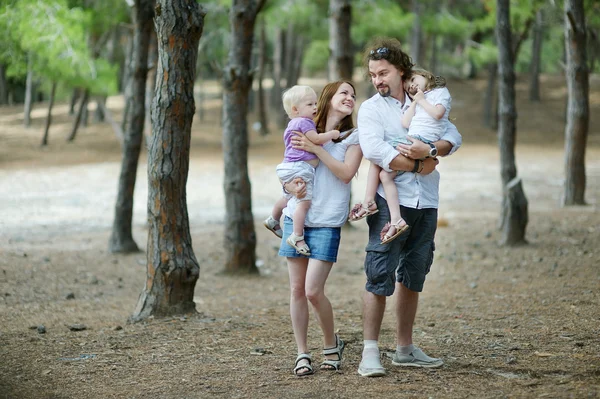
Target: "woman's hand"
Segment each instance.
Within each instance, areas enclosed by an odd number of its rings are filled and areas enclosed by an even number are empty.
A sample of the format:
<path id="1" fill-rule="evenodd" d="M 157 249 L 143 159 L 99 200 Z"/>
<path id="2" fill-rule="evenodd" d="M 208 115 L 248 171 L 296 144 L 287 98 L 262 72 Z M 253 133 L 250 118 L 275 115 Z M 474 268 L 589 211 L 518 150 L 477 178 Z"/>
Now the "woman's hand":
<path id="1" fill-rule="evenodd" d="M 315 153 L 316 149 L 320 147 L 309 140 L 305 135 L 300 132 L 294 131 L 294 136 L 292 136 L 291 141 L 293 148 L 303 150 L 308 152 Z"/>
<path id="2" fill-rule="evenodd" d="M 289 182 L 283 184 L 284 190 L 288 192 L 298 199 L 303 199 L 306 195 L 306 186 L 305 181 L 298 177 Z"/>
<path id="3" fill-rule="evenodd" d="M 409 158 L 417 160 L 425 158 L 429 156 L 429 152 L 431 147 L 427 144 L 419 140 L 409 136 L 406 136 L 407 139 L 413 143 L 409 145 L 405 144 L 399 144 L 396 148 L 401 154 Z"/>

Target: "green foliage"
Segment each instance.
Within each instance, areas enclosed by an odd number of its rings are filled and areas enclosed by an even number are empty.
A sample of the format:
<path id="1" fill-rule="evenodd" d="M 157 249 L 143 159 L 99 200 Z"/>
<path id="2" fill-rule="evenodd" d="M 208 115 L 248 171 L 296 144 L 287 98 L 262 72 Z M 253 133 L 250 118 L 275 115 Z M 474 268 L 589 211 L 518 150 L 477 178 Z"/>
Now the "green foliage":
<path id="1" fill-rule="evenodd" d="M 303 66 L 304 70 L 311 75 L 321 72 L 325 71 L 327 67 L 328 63 L 329 55 L 329 39 L 322 39 L 320 40 L 313 40 L 306 51 L 304 59 Z"/>
<path id="2" fill-rule="evenodd" d="M 368 0 L 359 2 L 353 2 L 353 19 L 351 33 L 353 43 L 361 49 L 373 36 L 388 36 L 397 38 L 402 42 L 406 41 L 408 37 L 414 17 L 410 14 L 405 12 L 395 1 L 389 0 Z"/>
<path id="3" fill-rule="evenodd" d="M 423 30 L 427 33 L 434 33 L 440 35 L 444 35 L 447 39 L 463 40 L 471 35 L 474 29 L 470 21 L 459 15 L 455 15 L 446 10 L 439 11 L 440 12 L 424 16 L 423 21 Z"/>
<path id="4" fill-rule="evenodd" d="M 93 94 L 108 94 L 116 91 L 116 67 L 101 59 L 94 59 L 88 45 L 88 30 L 92 20 L 92 13 L 81 8 L 69 8 L 66 0 L 22 0 L 12 4 L 7 4 L 0 10 L 0 28 L 4 33 L 3 50 L 0 54 L 3 61 L 9 65 L 8 72 L 12 77 L 23 77 L 27 70 L 26 60 L 31 61 L 33 70 L 36 75 L 52 81 L 65 82 L 69 85 L 89 88 Z M 18 54 L 17 58 L 9 58 Z"/>
<path id="5" fill-rule="evenodd" d="M 498 57 L 498 50 L 496 45 L 490 40 L 486 40 L 485 42 L 481 43 L 473 43 L 472 46 L 468 47 L 466 51 L 468 57 L 472 60 L 475 65 L 479 67 L 484 66 L 497 61 Z"/>

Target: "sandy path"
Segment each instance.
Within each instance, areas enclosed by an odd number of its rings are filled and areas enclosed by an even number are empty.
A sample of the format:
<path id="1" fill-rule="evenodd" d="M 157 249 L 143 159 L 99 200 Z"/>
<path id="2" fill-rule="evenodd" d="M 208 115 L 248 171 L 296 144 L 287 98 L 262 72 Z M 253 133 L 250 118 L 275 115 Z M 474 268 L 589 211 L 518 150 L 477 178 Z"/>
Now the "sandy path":
<path id="1" fill-rule="evenodd" d="M 0 238 L 4 243 L 42 238 L 49 235 L 111 229 L 120 166 L 118 162 L 102 163 L 34 169 L 0 170 Z M 497 151 L 489 146 L 466 145 L 455 155 L 443 160 L 439 168 L 442 175 L 441 192 L 441 216 L 447 219 L 464 218 L 497 217 L 500 203 L 499 163 Z M 212 225 L 222 223 L 224 216 L 224 196 L 222 186 L 223 163 L 219 154 L 191 160 L 187 191 L 190 222 L 194 231 Z M 544 150 L 544 157 L 538 157 L 532 147 L 523 147 L 518 150 L 518 169 L 522 177 L 531 212 L 557 209 L 562 191 L 563 155 L 560 149 Z M 257 219 L 265 217 L 279 194 L 279 186 L 273 170 L 277 160 L 255 156 L 250 158 L 249 164 L 253 193 L 253 212 Z M 600 150 L 592 148 L 587 153 L 587 186 L 586 197 L 590 205 L 589 212 L 597 214 L 600 197 Z M 134 204 L 134 226 L 143 226 L 146 222 L 146 208 L 147 188 L 146 163 L 142 160 L 138 173 Z M 353 185 L 353 199 L 362 198 L 368 166 L 365 160 Z"/>

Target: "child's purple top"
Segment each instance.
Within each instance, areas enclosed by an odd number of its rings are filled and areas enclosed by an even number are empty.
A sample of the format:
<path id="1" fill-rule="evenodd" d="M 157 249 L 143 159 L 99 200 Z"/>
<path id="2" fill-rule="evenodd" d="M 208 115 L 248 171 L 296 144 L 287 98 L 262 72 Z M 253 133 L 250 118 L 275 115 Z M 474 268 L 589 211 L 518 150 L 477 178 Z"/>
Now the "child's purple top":
<path id="1" fill-rule="evenodd" d="M 295 135 L 292 131 L 298 131 L 304 134 L 309 131 L 314 130 L 316 131 L 316 125 L 312 119 L 302 117 L 298 117 L 290 120 L 283 136 L 284 140 L 285 149 L 283 162 L 289 162 L 306 161 L 317 158 L 315 154 L 302 150 L 292 148 L 291 138 Z"/>

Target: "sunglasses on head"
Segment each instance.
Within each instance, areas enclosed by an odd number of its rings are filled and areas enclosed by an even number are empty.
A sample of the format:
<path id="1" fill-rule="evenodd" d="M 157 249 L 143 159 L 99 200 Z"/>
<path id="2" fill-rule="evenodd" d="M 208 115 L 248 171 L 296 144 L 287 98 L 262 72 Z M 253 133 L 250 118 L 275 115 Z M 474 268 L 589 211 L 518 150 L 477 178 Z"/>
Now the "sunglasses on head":
<path id="1" fill-rule="evenodd" d="M 386 47 L 379 47 L 381 48 L 374 49 L 370 51 L 369 55 L 371 59 L 375 60 L 379 60 L 383 58 L 388 58 L 386 57 L 390 54 L 390 50 Z"/>

